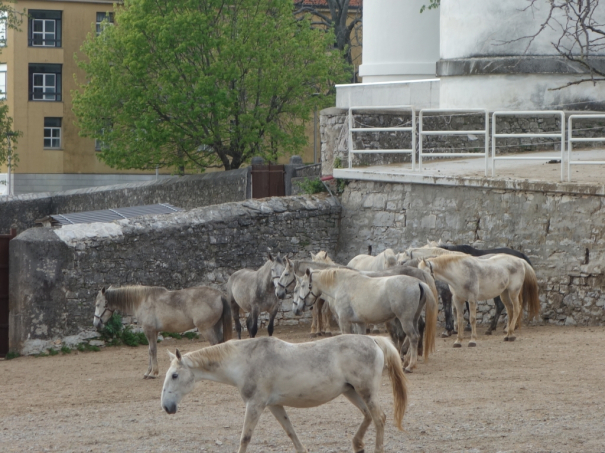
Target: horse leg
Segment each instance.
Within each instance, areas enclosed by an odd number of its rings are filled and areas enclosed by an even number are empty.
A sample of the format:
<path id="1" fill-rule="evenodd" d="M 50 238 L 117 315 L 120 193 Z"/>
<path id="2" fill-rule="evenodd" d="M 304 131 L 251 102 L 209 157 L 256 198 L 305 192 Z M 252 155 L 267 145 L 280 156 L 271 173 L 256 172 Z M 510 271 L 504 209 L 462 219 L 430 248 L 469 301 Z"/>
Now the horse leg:
<path id="1" fill-rule="evenodd" d="M 463 314 L 465 301 L 461 299 L 453 293 L 453 302 L 456 309 L 458 328 L 457 338 L 454 343 L 454 348 L 461 347 L 461 343 L 463 339 L 463 333 L 464 319 Z"/>
<path id="2" fill-rule="evenodd" d="M 454 327 L 454 319 L 452 311 L 452 294 L 449 288 L 439 285 L 438 288 L 440 297 L 442 302 L 443 310 L 445 318 L 445 327 L 446 329 L 441 335 L 442 338 L 446 338 L 450 336 L 454 333 L 456 333 Z"/>
<path id="3" fill-rule="evenodd" d="M 215 326 L 209 327 L 211 328 L 204 329 L 202 330 L 198 325 L 198 329 L 200 333 L 202 333 L 203 337 L 211 344 L 209 345 L 215 345 L 219 343 L 220 341 L 221 335 L 220 337 L 220 332 L 216 332 L 215 327 Z"/>
<path id="4" fill-rule="evenodd" d="M 470 347 L 475 347 L 477 339 L 476 328 L 476 317 L 477 301 L 468 301 L 469 307 L 469 319 L 471 326 L 471 339 L 468 345 Z"/>
<path id="5" fill-rule="evenodd" d="M 374 422 L 376 430 L 376 436 L 375 453 L 384 453 L 383 445 L 384 443 L 384 428 L 386 420 L 386 414 L 383 412 L 370 391 L 359 392 L 364 402 L 367 407 Z"/>
<path id="6" fill-rule="evenodd" d="M 504 305 L 499 295 L 494 298 L 495 308 L 495 312 L 494 316 L 491 321 L 487 331 L 486 330 L 485 335 L 492 335 L 492 332 L 497 329 L 497 325 L 503 309 L 504 309 Z"/>
<path id="7" fill-rule="evenodd" d="M 250 338 L 254 338 L 258 331 L 258 319 L 260 312 L 258 305 L 252 305 L 252 309 L 247 318 L 246 322 L 249 333 Z"/>
<path id="8" fill-rule="evenodd" d="M 152 379 L 157 377 L 159 373 L 159 369 L 157 359 L 157 340 L 158 332 L 154 330 L 150 329 L 145 329 L 144 333 L 149 344 L 149 365 L 147 373 L 144 375 L 144 379 Z"/>
<path id="9" fill-rule="evenodd" d="M 269 322 L 267 328 L 269 336 L 273 336 L 274 326 L 274 321 L 279 309 L 280 304 L 278 302 L 272 309 L 270 313 L 270 317 Z"/>
<path id="10" fill-rule="evenodd" d="M 288 416 L 283 406 L 273 405 L 275 406 L 268 406 L 270 410 L 274 416 L 281 425 L 289 437 L 292 441 L 295 447 L 297 453 L 308 453 L 307 449 L 302 445 L 297 436 L 292 425 Z"/>
<path id="11" fill-rule="evenodd" d="M 321 311 L 320 317 L 322 321 L 323 329 L 325 337 L 326 336 L 332 336 L 331 327 L 330 325 L 331 321 L 331 311 L 328 303 L 324 303 L 322 308 Z"/>
<path id="12" fill-rule="evenodd" d="M 364 416 L 364 418 L 352 440 L 353 450 L 356 453 L 364 453 L 364 444 L 363 439 L 367 430 L 367 429 L 372 421 L 372 417 L 366 405 L 359 395 L 354 389 L 350 389 L 342 394 L 355 406 L 361 411 Z"/>
<path id="13" fill-rule="evenodd" d="M 241 339 L 241 334 L 242 328 L 240 320 L 240 308 L 238 304 L 234 302 L 231 302 L 231 305 L 232 315 L 236 329 L 238 339 Z"/>
<path id="14" fill-rule="evenodd" d="M 250 402 L 249 401 L 246 405 L 244 424 L 240 440 L 240 447 L 237 453 L 245 453 L 250 442 L 252 434 L 259 419 L 264 409 L 264 406 Z"/>
<path id="15" fill-rule="evenodd" d="M 312 308 L 312 320 L 310 337 L 313 338 L 317 337 L 319 334 L 319 320 L 320 316 L 319 315 L 319 311 L 318 307 L 322 304 L 323 304 L 323 299 L 318 299 Z"/>
<path id="16" fill-rule="evenodd" d="M 513 335 L 514 329 L 514 324 L 512 324 L 512 319 L 514 315 L 514 306 L 510 296 L 508 290 L 507 290 L 501 294 L 501 297 L 506 309 L 508 317 L 508 321 L 506 330 L 506 334 L 503 341 L 515 341 L 515 336 Z"/>
<path id="17" fill-rule="evenodd" d="M 424 332 L 426 324 L 423 317 L 421 316 L 420 316 L 417 323 L 419 335 L 418 352 L 418 356 L 423 356 L 423 342 Z"/>
<path id="18" fill-rule="evenodd" d="M 469 301 L 466 301 L 466 310 L 469 315 L 469 318 L 465 327 L 465 331 L 470 332 L 472 331 L 471 323 L 470 318 L 470 310 Z"/>
<path id="19" fill-rule="evenodd" d="M 410 373 L 416 366 L 418 354 L 418 350 L 419 334 L 414 319 L 410 319 L 399 317 L 402 328 L 407 337 L 406 342 L 409 340 L 409 347 L 404 362 L 404 371 Z"/>
<path id="20" fill-rule="evenodd" d="M 385 323 L 387 331 L 391 339 L 395 346 L 400 352 L 403 345 L 405 339 L 405 335 L 401 326 L 401 324 L 398 318 L 393 318 Z"/>
<path id="21" fill-rule="evenodd" d="M 323 323 L 322 310 L 323 308 L 326 304 L 324 299 L 323 298 L 319 298 L 315 303 L 313 308 L 316 312 L 315 315 L 316 315 L 317 327 L 317 334 L 318 336 L 322 336 L 325 329 L 325 327 Z"/>

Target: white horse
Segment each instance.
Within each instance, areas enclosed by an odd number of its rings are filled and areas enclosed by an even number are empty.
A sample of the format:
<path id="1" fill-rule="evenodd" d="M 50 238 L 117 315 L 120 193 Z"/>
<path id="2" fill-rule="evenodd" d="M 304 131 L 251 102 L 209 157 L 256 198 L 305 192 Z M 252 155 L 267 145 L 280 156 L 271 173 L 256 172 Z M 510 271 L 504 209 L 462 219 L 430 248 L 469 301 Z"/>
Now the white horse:
<path id="1" fill-rule="evenodd" d="M 297 453 L 306 453 L 307 449 L 300 443 L 283 406 L 303 408 L 319 406 L 332 400 L 342 394 L 363 413 L 364 419 L 353 439 L 353 450 L 357 453 L 364 452 L 363 438 L 368 427 L 373 420 L 376 428 L 376 443 L 375 452 L 382 453 L 385 421 L 386 417 L 378 402 L 378 395 L 381 384 L 383 368 L 387 366 L 393 390 L 395 424 L 400 430 L 407 403 L 406 382 L 398 352 L 391 342 L 383 337 L 369 337 L 353 335 L 344 335 L 308 343 L 292 344 L 270 337 L 247 340 L 235 340 L 182 355 L 176 349 L 176 355 L 169 352 L 172 361 L 164 382 L 161 398 L 162 408 L 169 414 L 175 414 L 182 397 L 193 390 L 196 382 L 203 380 L 210 380 L 234 386 L 239 390 L 246 406 L 244 423 L 238 453 L 245 453 L 255 427 L 264 410 L 267 406 L 293 442 Z"/>
<path id="2" fill-rule="evenodd" d="M 461 347 L 463 336 L 463 310 L 465 301 L 469 302 L 469 315 L 472 331 L 469 347 L 476 346 L 476 311 L 477 301 L 490 299 L 500 295 L 505 306 L 508 316 L 507 332 L 504 341 L 515 341 L 513 334 L 518 318 L 521 314 L 522 306 L 520 298 L 522 292 L 524 302 L 528 304 L 531 318 L 539 314 L 540 306 L 536 276 L 531 266 L 524 260 L 511 255 L 501 254 L 496 254 L 490 257 L 478 258 L 463 254 L 449 254 L 420 261 L 419 268 L 429 270 L 434 279 L 445 281 L 450 287 L 457 313 L 458 327 L 458 335 L 453 347 Z"/>
<path id="3" fill-rule="evenodd" d="M 307 305 L 313 305 L 318 298 L 325 294 L 331 309 L 336 315 L 342 333 L 352 333 L 352 326 L 356 324 L 360 326 L 360 330 L 364 333 L 366 323 L 383 323 L 397 318 L 400 322 L 403 331 L 409 339 L 410 347 L 404 361 L 405 371 L 410 372 L 416 366 L 418 351 L 419 333 L 417 328 L 420 315 L 426 304 L 425 360 L 428 360 L 429 353 L 434 347 L 437 318 L 437 303 L 429 286 L 416 278 L 405 275 L 398 275 L 386 277 L 368 277 L 354 270 L 336 268 L 312 272 L 308 269 L 303 278 L 298 280 L 293 299 L 293 313 L 299 316 Z"/>
<path id="4" fill-rule="evenodd" d="M 380 271 L 395 266 L 397 262 L 395 254 L 392 249 L 388 249 L 375 256 L 364 254 L 358 255 L 351 260 L 347 265 L 347 267 L 363 271 Z"/>
<path id="5" fill-rule="evenodd" d="M 103 289 L 98 293 L 95 302 L 94 326 L 99 329 L 110 319 L 114 311 L 131 314 L 137 318 L 138 325 L 142 327 L 149 344 L 149 367 L 143 378 L 155 378 L 159 373 L 157 358 L 157 337 L 159 331 L 183 332 L 196 327 L 211 345 L 232 339 L 231 309 L 223 293 L 213 288 L 203 286 L 171 291 L 163 287 L 127 286 L 127 287 Z"/>

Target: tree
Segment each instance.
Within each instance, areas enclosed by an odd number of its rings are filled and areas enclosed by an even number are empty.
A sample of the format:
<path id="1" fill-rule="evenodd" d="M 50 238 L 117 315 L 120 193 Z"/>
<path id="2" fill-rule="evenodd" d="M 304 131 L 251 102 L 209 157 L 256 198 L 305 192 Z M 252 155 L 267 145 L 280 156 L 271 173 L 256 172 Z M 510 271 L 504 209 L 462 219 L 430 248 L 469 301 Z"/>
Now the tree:
<path id="1" fill-rule="evenodd" d="M 354 65 L 352 50 L 354 46 L 354 41 L 358 46 L 361 41 L 361 33 L 362 15 L 361 0 L 354 1 L 357 5 L 353 10 L 350 6 L 351 0 L 295 0 L 295 15 L 302 18 L 306 14 L 312 15 L 312 21 L 311 25 L 327 31 L 331 31 L 334 35 L 334 47 L 343 53 L 346 62 L 350 65 Z M 354 17 L 350 18 L 349 16 L 352 9 L 355 13 Z M 355 80 L 355 73 L 352 78 Z"/>
<path id="2" fill-rule="evenodd" d="M 314 108 L 333 104 L 333 84 L 343 79 L 347 70 L 338 52 L 328 51 L 329 43 L 324 33 L 311 29 L 309 21 L 298 21 L 293 15 L 293 3 L 287 0 L 125 0 L 123 5 L 117 8 L 114 27 L 107 27 L 98 37 L 91 33 L 81 49 L 88 59 L 77 62 L 85 70 L 87 80 L 74 95 L 74 108 L 82 135 L 100 140 L 103 146 L 99 158 L 112 167 L 126 169 L 153 169 L 157 166 L 200 171 L 210 167 L 238 168 L 256 154 L 272 160 L 286 151 L 296 152 L 306 141 L 304 126 Z"/>
<path id="3" fill-rule="evenodd" d="M 543 32 L 546 28 L 550 28 L 558 32 L 558 40 L 550 42 L 559 55 L 583 69 L 586 76 L 550 90 L 559 90 L 574 85 L 590 82 L 595 83 L 605 81 L 605 65 L 603 61 L 603 56 L 605 48 L 605 23 L 601 22 L 605 16 L 601 10 L 605 6 L 599 6 L 600 0 L 548 0 L 549 6 L 546 18 L 535 34 L 517 39 L 518 40 L 527 40 L 526 53 L 535 38 Z M 537 0 L 529 0 L 529 4 L 524 10 L 529 11 L 535 7 Z M 602 58 L 594 58 L 598 56 Z"/>

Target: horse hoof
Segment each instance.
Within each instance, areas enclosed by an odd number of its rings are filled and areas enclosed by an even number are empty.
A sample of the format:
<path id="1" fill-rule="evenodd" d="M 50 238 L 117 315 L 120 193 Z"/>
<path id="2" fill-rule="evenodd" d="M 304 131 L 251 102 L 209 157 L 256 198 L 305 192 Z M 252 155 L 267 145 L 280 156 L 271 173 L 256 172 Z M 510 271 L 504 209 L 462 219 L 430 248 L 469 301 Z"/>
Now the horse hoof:
<path id="1" fill-rule="evenodd" d="M 147 379 L 155 379 L 159 376 L 155 375 L 149 375 L 148 374 Z"/>
<path id="2" fill-rule="evenodd" d="M 510 342 L 515 341 L 516 337 L 514 336 L 509 336 L 504 338 L 504 341 L 508 341 Z"/>
<path id="3" fill-rule="evenodd" d="M 447 338 L 451 336 L 451 334 L 449 332 L 445 331 L 443 332 L 442 332 L 440 336 L 442 337 L 440 338 Z"/>
<path id="4" fill-rule="evenodd" d="M 492 335 L 492 331 L 490 330 L 489 330 L 485 332 L 485 335 Z"/>
<path id="5" fill-rule="evenodd" d="M 369 334 L 371 333 L 370 329 L 366 329 L 366 332 L 364 333 Z"/>
<path id="6" fill-rule="evenodd" d="M 420 347 L 417 351 L 418 356 L 423 356 L 423 349 L 420 349 Z"/>
<path id="7" fill-rule="evenodd" d="M 143 379 L 147 379 L 150 377 L 148 375 L 144 375 Z"/>
<path id="8" fill-rule="evenodd" d="M 453 347 L 456 348 L 461 348 L 461 344 L 459 343 L 454 343 Z"/>
<path id="9" fill-rule="evenodd" d="M 323 335 L 327 337 L 331 337 L 332 335 L 332 333 L 330 332 L 325 332 Z"/>
<path id="10" fill-rule="evenodd" d="M 380 330 L 378 329 L 374 329 L 373 331 L 372 329 L 372 334 L 380 334 Z"/>
<path id="11" fill-rule="evenodd" d="M 411 373 L 413 372 L 411 368 L 407 367 L 402 370 L 406 373 Z"/>
<path id="12" fill-rule="evenodd" d="M 469 342 L 468 347 L 476 347 L 476 342 Z"/>

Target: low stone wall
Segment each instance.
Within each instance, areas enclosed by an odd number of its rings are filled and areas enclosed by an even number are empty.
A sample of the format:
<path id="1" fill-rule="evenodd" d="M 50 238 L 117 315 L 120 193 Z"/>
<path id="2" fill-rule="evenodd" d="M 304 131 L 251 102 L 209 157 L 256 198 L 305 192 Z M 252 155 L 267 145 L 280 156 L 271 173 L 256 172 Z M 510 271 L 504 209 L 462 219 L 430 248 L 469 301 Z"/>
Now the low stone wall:
<path id="1" fill-rule="evenodd" d="M 225 172 L 216 172 L 200 175 L 191 175 L 141 183 L 135 183 L 80 189 L 54 193 L 18 195 L 8 200 L 4 197 L 0 197 L 0 235 L 13 227 L 19 232 L 34 226 L 34 220 L 54 214 L 60 214 L 162 203 L 168 203 L 181 208 L 188 209 L 215 204 L 245 200 L 250 197 L 250 188 L 249 167 Z"/>
<path id="2" fill-rule="evenodd" d="M 222 289 L 230 274 L 241 268 L 257 268 L 265 262 L 268 248 L 298 258 L 308 258 L 310 251 L 326 250 L 334 254 L 339 228 L 340 207 L 333 199 L 321 196 L 306 196 L 255 200 L 204 207 L 168 215 L 146 216 L 114 222 L 65 226 L 61 228 L 36 228 L 27 230 L 10 242 L 10 347 L 25 354 L 49 347 L 51 341 L 90 329 L 94 312 L 94 298 L 101 287 L 135 284 L 166 286 L 169 290 L 199 285 L 209 285 Z M 288 300 L 277 318 L 278 323 L 298 324 L 300 320 L 291 317 Z"/>
<path id="3" fill-rule="evenodd" d="M 338 262 L 345 263 L 358 254 L 366 253 L 370 244 L 376 254 L 389 247 L 398 252 L 412 246 L 424 246 L 427 240 L 440 240 L 456 244 L 470 244 L 477 248 L 511 247 L 528 255 L 534 266 L 539 281 L 543 320 L 558 325 L 605 325 L 605 199 L 602 188 L 593 192 L 586 186 L 579 187 L 575 194 L 570 184 L 567 192 L 550 190 L 549 185 L 525 184 L 526 188 L 521 190 L 505 190 L 495 187 L 469 187 L 440 185 L 437 177 L 435 184 L 410 184 L 352 181 L 347 186 L 342 197 L 342 215 L 337 258 Z M 493 302 L 479 304 L 478 322 L 486 322 L 493 313 Z"/>

